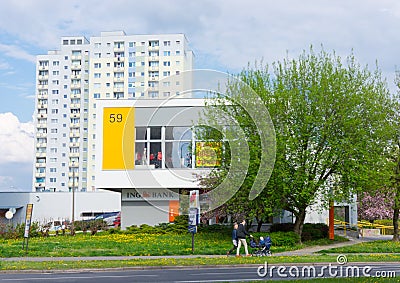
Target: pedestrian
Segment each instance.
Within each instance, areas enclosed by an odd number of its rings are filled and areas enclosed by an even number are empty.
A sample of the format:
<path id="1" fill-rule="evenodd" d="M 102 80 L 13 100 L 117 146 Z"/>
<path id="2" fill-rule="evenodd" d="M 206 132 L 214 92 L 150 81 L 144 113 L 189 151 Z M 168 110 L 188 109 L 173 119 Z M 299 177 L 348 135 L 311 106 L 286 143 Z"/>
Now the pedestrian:
<path id="1" fill-rule="evenodd" d="M 237 235 L 238 223 L 236 222 L 234 222 L 232 233 L 232 240 L 233 246 L 227 253 L 227 255 L 230 255 L 233 251 L 237 249 L 238 241 Z"/>
<path id="2" fill-rule="evenodd" d="M 244 218 L 238 226 L 237 233 L 238 243 L 236 255 L 238 257 L 240 257 L 240 249 L 242 244 L 243 244 L 245 251 L 246 256 L 252 256 L 248 253 L 248 249 L 246 240 L 246 236 L 248 236 L 252 237 L 246 230 L 245 226 L 246 222 Z"/>

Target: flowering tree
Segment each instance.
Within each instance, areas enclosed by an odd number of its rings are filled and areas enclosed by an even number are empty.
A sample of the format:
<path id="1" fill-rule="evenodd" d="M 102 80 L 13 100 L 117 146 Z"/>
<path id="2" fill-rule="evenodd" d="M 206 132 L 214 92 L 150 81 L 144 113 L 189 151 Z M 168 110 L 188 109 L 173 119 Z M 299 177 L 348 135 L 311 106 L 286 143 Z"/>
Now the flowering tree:
<path id="1" fill-rule="evenodd" d="M 374 194 L 371 194 L 365 191 L 361 196 L 359 203 L 358 212 L 358 218 L 364 220 L 373 221 L 379 219 L 392 219 L 393 217 L 394 194 L 391 192 L 386 193 L 378 192 Z"/>

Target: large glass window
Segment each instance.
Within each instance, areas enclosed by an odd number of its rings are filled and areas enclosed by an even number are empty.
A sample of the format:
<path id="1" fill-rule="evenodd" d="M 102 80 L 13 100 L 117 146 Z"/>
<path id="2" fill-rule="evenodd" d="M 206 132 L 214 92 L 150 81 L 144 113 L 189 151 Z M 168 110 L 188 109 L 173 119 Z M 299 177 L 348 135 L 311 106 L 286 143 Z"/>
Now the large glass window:
<path id="1" fill-rule="evenodd" d="M 136 127 L 135 160 L 136 169 L 147 168 L 151 168 L 155 169 L 160 168 L 192 168 L 192 131 L 190 127 Z"/>

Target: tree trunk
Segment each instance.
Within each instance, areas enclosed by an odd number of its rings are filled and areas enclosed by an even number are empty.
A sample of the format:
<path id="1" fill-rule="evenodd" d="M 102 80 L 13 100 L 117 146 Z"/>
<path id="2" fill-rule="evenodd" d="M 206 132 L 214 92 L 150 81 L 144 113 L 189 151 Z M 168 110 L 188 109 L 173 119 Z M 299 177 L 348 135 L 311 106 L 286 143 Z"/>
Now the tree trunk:
<path id="1" fill-rule="evenodd" d="M 263 222 L 262 218 L 257 218 L 256 216 L 257 224 L 257 232 L 260 232 L 261 230 L 261 229 Z"/>
<path id="2" fill-rule="evenodd" d="M 301 208 L 300 210 L 299 208 L 299 212 L 296 216 L 296 219 L 294 225 L 294 232 L 299 235 L 299 243 L 301 243 L 301 239 L 304 222 L 306 214 L 306 209 Z"/>
<path id="3" fill-rule="evenodd" d="M 399 208 L 397 208 L 398 206 L 395 209 L 394 207 L 393 220 L 394 233 L 393 236 L 392 241 L 394 241 L 398 242 L 400 240 L 399 237 L 399 227 L 398 223 L 399 219 Z M 398 201 L 396 200 L 395 201 L 395 207 Z M 397 199 L 397 197 L 395 198 Z"/>

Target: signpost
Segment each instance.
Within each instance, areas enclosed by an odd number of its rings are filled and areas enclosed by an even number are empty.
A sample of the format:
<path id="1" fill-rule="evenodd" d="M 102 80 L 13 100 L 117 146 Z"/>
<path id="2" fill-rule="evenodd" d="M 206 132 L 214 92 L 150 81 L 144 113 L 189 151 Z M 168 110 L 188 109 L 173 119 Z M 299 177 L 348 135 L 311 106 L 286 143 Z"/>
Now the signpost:
<path id="1" fill-rule="evenodd" d="M 22 248 L 24 249 L 25 247 L 27 253 L 28 251 L 28 246 L 29 234 L 31 223 L 33 207 L 33 204 L 27 204 L 26 211 L 26 217 L 25 224 L 24 237 L 23 244 Z M 25 243 L 26 241 L 26 245 Z"/>
<path id="2" fill-rule="evenodd" d="M 188 230 L 191 234 L 192 236 L 192 253 L 194 253 L 194 235 L 197 231 L 197 226 L 199 223 L 200 208 L 199 197 L 199 190 L 191 190 L 189 196 L 189 213 L 188 226 Z"/>

